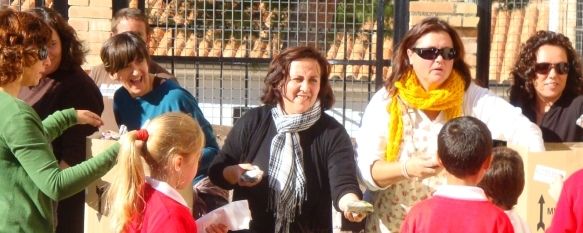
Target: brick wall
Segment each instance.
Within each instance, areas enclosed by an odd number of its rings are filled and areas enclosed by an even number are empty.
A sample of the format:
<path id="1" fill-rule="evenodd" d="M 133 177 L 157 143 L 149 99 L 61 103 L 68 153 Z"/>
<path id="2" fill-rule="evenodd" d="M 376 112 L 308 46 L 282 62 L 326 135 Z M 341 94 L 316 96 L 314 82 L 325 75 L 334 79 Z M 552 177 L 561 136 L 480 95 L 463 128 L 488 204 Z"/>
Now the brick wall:
<path id="1" fill-rule="evenodd" d="M 474 3 L 469 3 L 457 0 L 426 0 L 424 1 L 411 1 L 409 6 L 410 14 L 410 18 L 409 27 L 410 27 L 427 17 L 435 16 L 446 21 L 457 30 L 464 44 L 466 52 L 465 60 L 469 64 L 473 78 L 475 75 L 476 56 L 477 48 L 477 26 L 479 19 L 477 16 L 477 5 Z"/>
<path id="2" fill-rule="evenodd" d="M 83 66 L 86 70 L 92 66 L 102 63 L 99 57 L 99 53 L 102 43 L 106 41 L 110 36 L 112 9 L 112 0 L 69 0 L 68 2 L 70 6 L 68 11 L 69 17 L 69 24 L 76 29 L 78 37 L 83 41 L 84 45 L 89 51 L 89 52 L 86 58 L 86 64 Z"/>

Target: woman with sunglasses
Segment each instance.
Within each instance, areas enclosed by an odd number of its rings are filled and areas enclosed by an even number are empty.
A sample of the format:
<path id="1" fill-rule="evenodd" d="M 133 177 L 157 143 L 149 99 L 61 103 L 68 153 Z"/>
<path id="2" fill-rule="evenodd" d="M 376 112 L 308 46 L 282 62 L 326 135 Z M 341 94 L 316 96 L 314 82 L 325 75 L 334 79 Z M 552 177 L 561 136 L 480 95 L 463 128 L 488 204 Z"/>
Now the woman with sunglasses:
<path id="1" fill-rule="evenodd" d="M 513 83 L 510 89 L 510 103 L 521 108 L 524 115 L 541 128 L 545 142 L 568 142 L 583 141 L 583 129 L 580 119 L 583 113 L 583 89 L 581 60 L 568 38 L 562 34 L 549 31 L 539 31 L 527 40 L 522 48 L 511 75 Z"/>
<path id="2" fill-rule="evenodd" d="M 100 126 L 102 122 L 98 115 L 86 110 L 76 110 L 71 108 L 55 112 L 42 121 L 34 110 L 24 102 L 16 98 L 21 88 L 37 85 L 47 67 L 51 64 L 46 47 L 51 37 L 50 27 L 32 14 L 14 11 L 8 8 L 0 10 L 0 178 L 0 228 L 2 232 L 55 232 L 55 219 L 54 214 L 55 202 L 79 192 L 96 179 L 102 176 L 114 165 L 120 145 L 116 143 L 105 151 L 81 164 L 67 168 L 61 169 L 51 149 L 50 141 L 59 136 L 64 130 L 76 124 L 88 124 L 94 127 Z"/>
<path id="3" fill-rule="evenodd" d="M 534 151 L 543 151 L 544 147 L 540 131 L 538 127 L 521 114 L 519 109 L 512 106 L 501 98 L 472 82 L 468 66 L 463 59 L 465 54 L 463 44 L 457 32 L 445 22 L 436 18 L 426 18 L 409 30 L 401 42 L 393 58 L 393 71 L 383 87 L 373 96 L 364 113 L 360 131 L 356 138 L 357 146 L 357 162 L 361 178 L 367 187 L 365 195 L 373 204 L 375 210 L 367 220 L 365 232 L 399 232 L 401 223 L 408 209 L 417 202 L 428 197 L 445 179 L 437 160 L 437 135 L 444 124 L 450 119 L 460 116 L 473 116 L 483 121 L 491 131 L 494 139 L 506 140 L 510 144 L 518 144 Z"/>
<path id="4" fill-rule="evenodd" d="M 34 15 L 40 18 L 50 26 L 51 36 L 48 47 L 48 58 L 51 62 L 42 73 L 43 77 L 37 86 L 22 88 L 18 97 L 31 105 L 42 119 L 56 111 L 69 108 L 86 109 L 98 114 L 102 113 L 104 109 L 103 99 L 98 87 L 81 67 L 85 59 L 86 52 L 77 36 L 75 31 L 60 14 L 52 9 L 43 7 L 28 10 Z M 86 137 L 96 132 L 99 128 L 89 125 L 76 125 L 66 130 L 52 142 L 53 151 L 61 167 L 67 167 L 81 163 L 86 160 Z M 58 222 L 63 224 L 57 224 L 57 233 L 76 232 L 82 232 L 84 227 L 83 220 L 85 192 L 81 192 L 59 202 L 57 212 Z"/>

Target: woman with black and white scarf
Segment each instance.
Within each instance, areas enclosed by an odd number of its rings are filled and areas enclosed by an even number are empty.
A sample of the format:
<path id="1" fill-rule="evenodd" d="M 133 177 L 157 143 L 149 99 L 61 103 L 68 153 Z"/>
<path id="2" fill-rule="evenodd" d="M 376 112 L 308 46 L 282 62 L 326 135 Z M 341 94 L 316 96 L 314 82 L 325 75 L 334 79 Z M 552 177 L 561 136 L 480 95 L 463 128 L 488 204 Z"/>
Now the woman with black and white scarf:
<path id="1" fill-rule="evenodd" d="M 261 99 L 264 105 L 250 110 L 239 119 L 229 134 L 222 149 L 215 158 L 209 170 L 209 177 L 213 183 L 226 189 L 234 189 L 233 200 L 248 200 L 252 216 L 249 232 L 281 232 L 285 233 L 310 232 L 332 232 L 331 204 L 350 221 L 360 222 L 366 214 L 347 211 L 347 206 L 361 199 L 362 193 L 358 186 L 353 148 L 349 136 L 342 125 L 323 111 L 331 108 L 334 102 L 334 97 L 328 79 L 330 72 L 330 64 L 315 48 L 305 47 L 288 48 L 273 59 L 265 80 L 265 85 Z M 256 174 L 248 176 L 249 170 Z"/>

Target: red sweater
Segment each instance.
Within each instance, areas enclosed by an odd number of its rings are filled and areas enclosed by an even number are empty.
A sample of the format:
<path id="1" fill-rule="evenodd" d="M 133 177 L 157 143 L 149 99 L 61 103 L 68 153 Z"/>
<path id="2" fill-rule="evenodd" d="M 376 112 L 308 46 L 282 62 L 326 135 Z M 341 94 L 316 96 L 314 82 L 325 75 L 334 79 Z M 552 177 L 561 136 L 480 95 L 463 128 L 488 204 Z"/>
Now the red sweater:
<path id="1" fill-rule="evenodd" d="M 189 208 L 171 198 L 163 193 L 156 190 L 149 184 L 146 184 L 144 190 L 144 198 L 146 202 L 145 208 L 143 214 L 143 219 L 134 218 L 129 225 L 127 233 L 196 233 L 197 229 L 195 221 Z"/>
<path id="2" fill-rule="evenodd" d="M 560 197 L 557 204 L 551 225 L 547 232 L 548 233 L 583 233 L 583 169 L 572 174 L 564 183 Z"/>
<path id="3" fill-rule="evenodd" d="M 434 196 L 415 205 L 407 215 L 401 227 L 401 233 L 409 233 L 440 232 L 457 233 L 514 233 L 511 222 L 503 211 L 488 201 L 483 201 L 465 200 L 439 196 Z"/>

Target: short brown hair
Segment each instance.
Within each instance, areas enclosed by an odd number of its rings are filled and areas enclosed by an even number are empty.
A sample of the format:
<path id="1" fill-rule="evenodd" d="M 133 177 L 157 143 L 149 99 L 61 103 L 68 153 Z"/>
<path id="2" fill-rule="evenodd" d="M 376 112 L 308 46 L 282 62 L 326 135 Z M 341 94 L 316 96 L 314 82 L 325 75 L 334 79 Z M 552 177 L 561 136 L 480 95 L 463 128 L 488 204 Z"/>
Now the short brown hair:
<path id="1" fill-rule="evenodd" d="M 111 32 L 115 34 L 117 34 L 117 27 L 119 24 L 121 20 L 128 19 L 132 19 L 138 21 L 143 22 L 146 28 L 146 38 L 151 33 L 147 17 L 146 16 L 140 9 L 134 8 L 124 8 L 119 10 L 115 13 L 115 14 L 112 19 L 111 28 Z"/>
<path id="2" fill-rule="evenodd" d="M 134 32 L 124 32 L 109 38 L 103 45 L 100 52 L 100 56 L 104 65 L 105 70 L 110 74 L 113 74 L 127 67 L 134 61 L 143 61 L 144 59 L 149 62 L 149 54 L 145 43 L 139 35 Z"/>
<path id="3" fill-rule="evenodd" d="M 307 58 L 316 60 L 319 65 L 321 71 L 320 90 L 318 94 L 318 98 L 321 104 L 321 108 L 324 110 L 330 109 L 334 103 L 334 95 L 328 79 L 330 73 L 331 67 L 327 60 L 319 51 L 312 47 L 303 46 L 299 47 L 291 47 L 286 49 L 274 58 L 270 64 L 269 70 L 265 78 L 264 83 L 265 84 L 261 98 L 261 100 L 264 104 L 271 105 L 276 105 L 284 100 L 281 91 L 280 93 L 281 88 L 289 79 L 290 64 L 294 61 Z"/>
<path id="4" fill-rule="evenodd" d="M 493 149 L 493 157 L 491 165 L 489 169 L 485 174 L 478 186 L 485 190 L 486 195 L 490 197 L 493 203 L 506 210 L 510 210 L 515 205 L 524 188 L 525 182 L 524 166 L 521 157 L 515 150 L 505 147 L 497 147 Z"/>
<path id="5" fill-rule="evenodd" d="M 437 146 L 437 154 L 447 172 L 458 178 L 463 178 L 477 174 L 480 170 L 485 162 L 490 158 L 493 144 L 491 134 L 485 123 L 475 117 L 467 116 L 461 116 L 453 119 L 447 122 L 441 129 L 438 135 Z"/>
<path id="6" fill-rule="evenodd" d="M 39 60 L 38 53 L 39 49 L 47 46 L 50 40 L 51 32 L 49 26 L 39 19 L 31 14 L 22 12 L 17 12 L 9 8 L 0 9 L 0 85 L 3 85 L 14 82 L 23 73 L 23 67 L 27 67 L 32 65 Z"/>
<path id="7" fill-rule="evenodd" d="M 429 33 L 436 32 L 446 32 L 450 37 L 453 44 L 453 48 L 457 51 L 454 60 L 453 69 L 461 75 L 465 84 L 465 89 L 467 89 L 471 82 L 471 74 L 468 65 L 464 62 L 465 51 L 463 43 L 457 31 L 446 22 L 436 17 L 430 17 L 424 19 L 409 30 L 405 35 L 394 54 L 392 62 L 392 73 L 386 81 L 385 86 L 389 92 L 393 92 L 394 84 L 410 69 L 410 65 L 408 61 L 407 50 L 412 48 L 419 38 Z"/>

